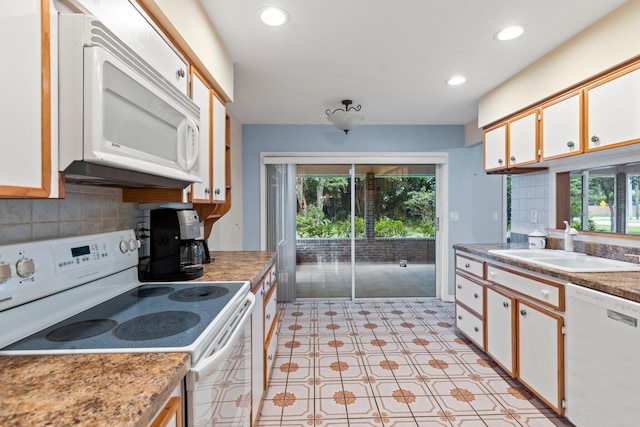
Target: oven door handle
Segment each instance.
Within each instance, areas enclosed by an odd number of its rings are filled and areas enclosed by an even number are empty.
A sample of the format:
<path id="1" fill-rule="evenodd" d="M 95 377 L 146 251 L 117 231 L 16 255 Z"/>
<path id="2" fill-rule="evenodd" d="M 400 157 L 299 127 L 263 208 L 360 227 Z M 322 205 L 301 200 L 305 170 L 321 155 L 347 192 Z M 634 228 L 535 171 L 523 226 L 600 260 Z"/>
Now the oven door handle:
<path id="1" fill-rule="evenodd" d="M 204 358 L 198 362 L 196 366 L 192 367 L 188 376 L 193 385 L 201 379 L 206 377 L 213 371 L 220 368 L 220 360 L 228 355 L 237 339 L 243 331 L 245 323 L 251 315 L 255 304 L 255 298 L 254 293 L 250 292 L 244 302 L 249 302 L 249 305 L 242 317 L 236 325 L 232 334 L 227 339 L 223 346 L 214 352 L 211 356 Z"/>

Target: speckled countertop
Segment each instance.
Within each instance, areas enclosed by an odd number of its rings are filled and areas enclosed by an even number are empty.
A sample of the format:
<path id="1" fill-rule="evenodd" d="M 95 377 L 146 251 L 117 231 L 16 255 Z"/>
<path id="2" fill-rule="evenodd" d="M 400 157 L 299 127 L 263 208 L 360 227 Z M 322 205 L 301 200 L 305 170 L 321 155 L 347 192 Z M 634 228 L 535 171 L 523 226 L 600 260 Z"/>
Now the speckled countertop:
<path id="1" fill-rule="evenodd" d="M 637 302 L 640 302 L 640 272 L 619 272 L 597 273 L 581 273 L 567 272 L 534 264 L 524 261 L 517 260 L 487 252 L 492 249 L 506 249 L 523 248 L 523 245 L 497 244 L 455 244 L 452 248 L 462 251 L 504 264 L 522 268 L 558 279 L 558 280 L 572 283 Z"/>
<path id="2" fill-rule="evenodd" d="M 88 426 L 147 426 L 189 369 L 190 357 L 185 353 L 129 353 L 125 354 L 89 354 L 38 356 L 0 356 L 0 426 L 67 426 L 71 425 Z M 248 280 L 254 283 L 261 278 L 275 257 L 275 253 L 260 251 L 237 252 L 211 252 L 214 262 L 205 266 L 205 274 L 198 281 L 227 281 Z"/>

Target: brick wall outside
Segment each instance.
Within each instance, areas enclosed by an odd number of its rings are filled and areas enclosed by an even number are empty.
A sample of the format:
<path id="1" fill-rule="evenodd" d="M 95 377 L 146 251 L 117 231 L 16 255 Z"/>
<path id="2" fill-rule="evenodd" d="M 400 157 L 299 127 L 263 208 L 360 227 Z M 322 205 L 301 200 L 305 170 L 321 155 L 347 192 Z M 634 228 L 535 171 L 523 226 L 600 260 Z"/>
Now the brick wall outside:
<path id="1" fill-rule="evenodd" d="M 355 240 L 357 262 L 374 262 L 395 263 L 402 259 L 409 262 L 430 263 L 435 263 L 435 238 L 378 238 L 371 240 L 362 238 Z M 342 261 L 347 263 L 351 258 L 351 239 L 327 238 L 297 238 L 296 243 L 296 253 L 297 263 Z"/>

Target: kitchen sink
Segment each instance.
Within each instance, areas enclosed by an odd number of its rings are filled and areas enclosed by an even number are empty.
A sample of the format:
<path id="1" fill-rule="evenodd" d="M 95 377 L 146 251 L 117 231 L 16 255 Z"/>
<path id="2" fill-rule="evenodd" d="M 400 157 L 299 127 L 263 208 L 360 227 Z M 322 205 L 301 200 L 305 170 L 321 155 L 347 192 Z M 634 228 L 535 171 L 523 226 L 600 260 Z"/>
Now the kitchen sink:
<path id="1" fill-rule="evenodd" d="M 640 265 L 633 263 L 603 258 L 577 253 L 558 250 L 536 249 L 510 249 L 506 250 L 489 250 L 490 253 L 510 258 L 529 262 L 535 264 L 552 268 L 568 272 L 611 272 L 640 271 Z"/>

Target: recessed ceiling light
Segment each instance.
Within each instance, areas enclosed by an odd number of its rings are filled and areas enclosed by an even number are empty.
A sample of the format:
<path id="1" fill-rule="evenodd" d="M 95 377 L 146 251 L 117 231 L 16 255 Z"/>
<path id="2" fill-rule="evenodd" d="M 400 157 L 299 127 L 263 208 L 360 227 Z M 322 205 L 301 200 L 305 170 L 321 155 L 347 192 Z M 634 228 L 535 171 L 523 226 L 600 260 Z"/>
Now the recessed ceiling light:
<path id="1" fill-rule="evenodd" d="M 454 86 L 462 84 L 466 82 L 466 78 L 462 76 L 454 76 L 452 77 L 446 81 L 447 84 L 451 86 Z"/>
<path id="2" fill-rule="evenodd" d="M 271 26 L 280 26 L 285 24 L 289 19 L 288 13 L 284 10 L 280 8 L 276 7 L 266 7 L 261 9 L 259 13 L 260 20 L 264 23 Z"/>
<path id="3" fill-rule="evenodd" d="M 519 25 L 515 25 L 513 26 L 507 27 L 497 32 L 494 36 L 494 38 L 501 41 L 505 41 L 512 40 L 521 36 L 524 32 L 524 27 Z"/>

